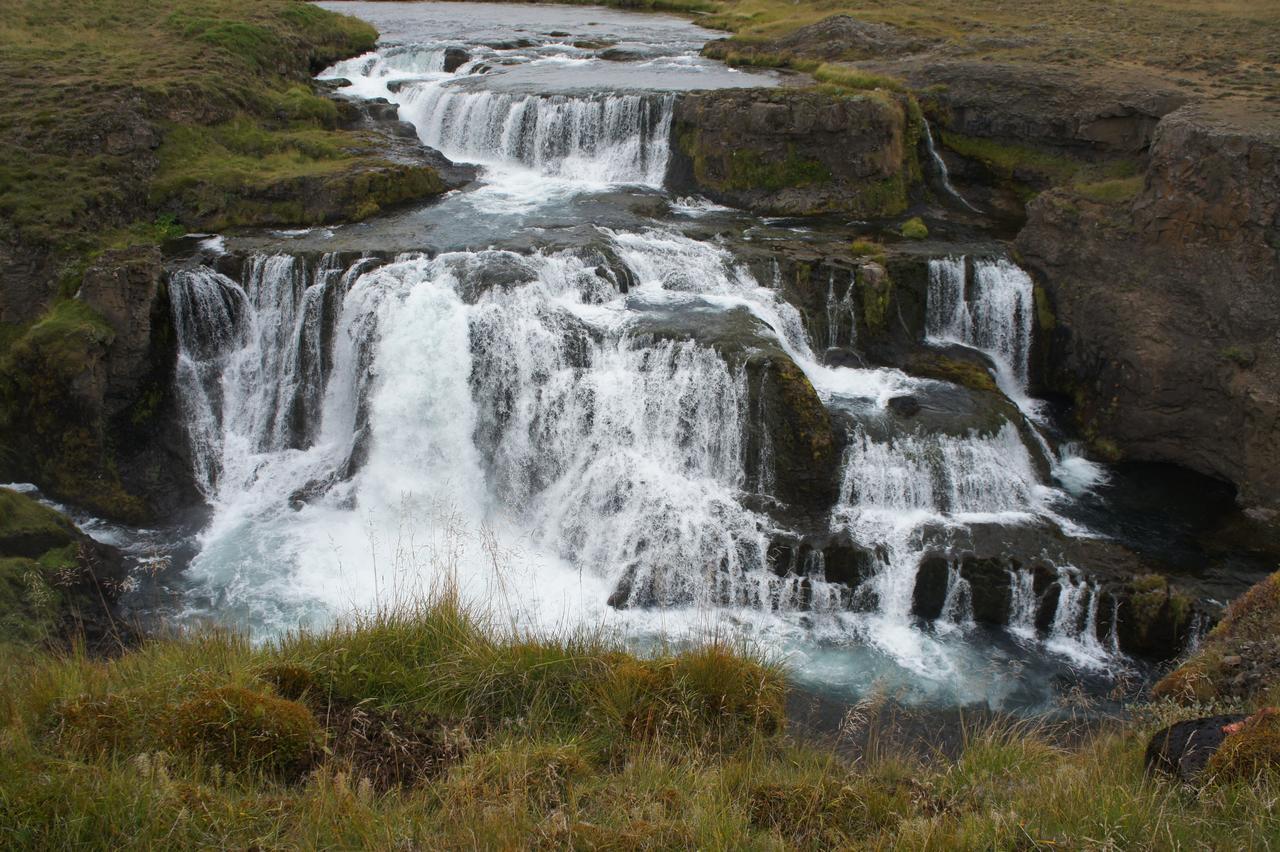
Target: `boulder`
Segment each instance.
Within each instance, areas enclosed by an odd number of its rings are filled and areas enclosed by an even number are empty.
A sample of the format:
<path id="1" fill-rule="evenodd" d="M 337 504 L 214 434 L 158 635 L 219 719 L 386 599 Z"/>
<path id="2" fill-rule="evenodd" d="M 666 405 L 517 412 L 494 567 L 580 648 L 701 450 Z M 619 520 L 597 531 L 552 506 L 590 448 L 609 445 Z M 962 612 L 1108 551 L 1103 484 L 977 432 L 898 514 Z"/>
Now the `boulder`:
<path id="1" fill-rule="evenodd" d="M 1214 754 L 1229 735 L 1229 727 L 1244 721 L 1247 717 L 1242 714 L 1227 714 L 1182 721 L 1161 730 L 1152 736 L 1146 749 L 1144 761 L 1148 772 L 1171 775 L 1184 782 L 1193 783 L 1199 780 Z"/>

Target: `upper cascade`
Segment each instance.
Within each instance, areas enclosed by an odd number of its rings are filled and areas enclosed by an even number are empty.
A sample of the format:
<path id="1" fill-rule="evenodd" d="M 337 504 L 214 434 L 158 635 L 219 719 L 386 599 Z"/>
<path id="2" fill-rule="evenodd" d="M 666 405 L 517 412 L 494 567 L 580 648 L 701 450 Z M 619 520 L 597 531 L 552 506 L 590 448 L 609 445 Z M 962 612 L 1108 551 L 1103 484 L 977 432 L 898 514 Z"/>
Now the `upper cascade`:
<path id="1" fill-rule="evenodd" d="M 674 95 L 642 95 L 547 96 L 457 89 L 425 84 L 407 90 L 402 98 L 401 117 L 415 125 L 423 142 L 454 160 L 485 165 L 519 164 L 546 175 L 599 184 L 634 184 L 661 188 L 667 169 Z"/>

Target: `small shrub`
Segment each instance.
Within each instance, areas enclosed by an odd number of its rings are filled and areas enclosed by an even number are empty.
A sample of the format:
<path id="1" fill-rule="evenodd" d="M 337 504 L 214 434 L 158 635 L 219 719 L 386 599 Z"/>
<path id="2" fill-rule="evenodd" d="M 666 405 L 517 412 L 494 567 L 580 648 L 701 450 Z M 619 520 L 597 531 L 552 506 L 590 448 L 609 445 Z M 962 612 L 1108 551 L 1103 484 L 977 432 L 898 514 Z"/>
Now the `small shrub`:
<path id="1" fill-rule="evenodd" d="M 903 237 L 915 240 L 925 239 L 929 233 L 928 229 L 921 217 L 913 217 L 902 224 L 900 231 Z"/>
<path id="2" fill-rule="evenodd" d="M 174 715 L 172 730 L 173 745 L 178 750 L 197 755 L 233 771 L 256 770 L 291 778 L 305 772 L 317 757 L 322 741 L 322 732 L 311 712 L 299 703 L 236 686 L 228 686 L 202 692 L 179 706 Z"/>

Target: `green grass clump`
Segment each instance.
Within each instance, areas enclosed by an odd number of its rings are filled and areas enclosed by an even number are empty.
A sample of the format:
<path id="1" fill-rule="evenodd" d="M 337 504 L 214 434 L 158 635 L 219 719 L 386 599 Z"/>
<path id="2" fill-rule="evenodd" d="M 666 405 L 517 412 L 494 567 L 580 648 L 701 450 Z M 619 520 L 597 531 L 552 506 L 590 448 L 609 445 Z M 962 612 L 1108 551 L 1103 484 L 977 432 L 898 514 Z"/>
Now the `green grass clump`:
<path id="1" fill-rule="evenodd" d="M 914 217 L 901 224 L 900 231 L 902 236 L 909 239 L 918 240 L 927 238 L 929 233 L 928 228 L 921 217 Z"/>
<path id="2" fill-rule="evenodd" d="M 905 92 L 906 88 L 902 81 L 885 75 L 871 73 L 856 68 L 829 63 L 824 63 L 812 71 L 813 77 L 820 82 L 848 90 L 859 91 L 881 89 L 896 92 Z"/>

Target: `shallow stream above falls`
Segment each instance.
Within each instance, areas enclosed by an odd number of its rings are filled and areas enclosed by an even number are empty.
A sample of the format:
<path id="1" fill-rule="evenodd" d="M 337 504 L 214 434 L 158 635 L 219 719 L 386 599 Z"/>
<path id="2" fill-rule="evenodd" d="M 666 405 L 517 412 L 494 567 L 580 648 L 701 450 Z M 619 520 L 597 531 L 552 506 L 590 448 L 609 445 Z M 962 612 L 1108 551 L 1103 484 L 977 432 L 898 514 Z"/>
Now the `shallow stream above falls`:
<path id="1" fill-rule="evenodd" d="M 878 327 L 861 294 L 870 271 L 848 260 L 848 243 L 866 223 L 769 220 L 665 192 L 673 98 L 689 89 L 778 85 L 779 78 L 731 69 L 697 54 L 715 34 L 678 19 L 593 8 L 452 3 L 322 3 L 372 21 L 384 35 L 378 51 L 328 68 L 320 77 L 346 80 L 343 96 L 389 99 L 428 146 L 481 169 L 475 183 L 435 202 L 348 226 L 206 237 L 173 259 L 168 286 L 179 350 L 176 378 L 195 476 L 210 512 L 133 597 L 135 608 L 185 622 L 209 618 L 247 628 L 260 638 L 451 588 L 519 628 L 603 627 L 641 646 L 715 635 L 741 637 L 787 659 L 802 685 L 846 699 L 881 687 L 905 701 L 1044 712 L 1071 696 L 1123 694 L 1149 670 L 1121 652 L 1114 584 L 1149 549 L 1184 571 L 1196 564 L 1199 531 L 1168 532 L 1165 497 L 1150 498 L 1151 472 L 1114 472 L 1086 459 L 1028 388 L 1034 336 L 1033 283 L 973 217 L 935 229 L 952 237 L 896 248 L 888 265 L 900 293 L 891 345 L 872 345 Z M 999 390 L 968 387 L 908 366 L 939 353 L 990 376 Z M 1214 577 L 1215 594 L 1235 592 L 1267 568 L 1263 560 L 1235 553 L 1231 578 Z M 1229 515 L 1230 493 L 1201 498 L 1205 510 Z M 1195 527 L 1180 510 L 1169 523 Z"/>

